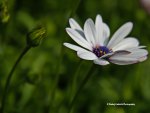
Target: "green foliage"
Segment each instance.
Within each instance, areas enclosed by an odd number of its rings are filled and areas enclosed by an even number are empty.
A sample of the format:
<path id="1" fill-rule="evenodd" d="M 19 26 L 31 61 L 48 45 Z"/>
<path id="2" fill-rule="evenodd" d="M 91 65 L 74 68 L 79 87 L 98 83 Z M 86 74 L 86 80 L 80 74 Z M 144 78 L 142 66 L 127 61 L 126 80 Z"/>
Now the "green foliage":
<path id="1" fill-rule="evenodd" d="M 68 21 L 73 8 L 77 6 L 77 1 L 69 0 L 9 0 L 6 2 L 8 6 L 7 13 L 2 12 L 9 15 L 4 15 L 4 20 L 1 18 L 2 10 L 0 12 L 0 82 L 0 100 L 2 100 L 2 94 L 4 90 L 4 85 L 8 74 L 16 59 L 26 44 L 26 34 L 37 25 L 41 24 L 46 26 L 47 34 L 47 38 L 44 39 L 40 46 L 29 51 L 22 60 L 15 71 L 9 90 L 8 98 L 7 99 L 5 113 L 67 113 L 69 104 L 74 92 L 76 91 L 91 66 L 92 62 L 88 61 L 82 61 L 81 65 L 80 60 L 73 51 L 63 46 L 63 42 L 69 42 L 74 43 L 64 30 L 68 25 Z M 105 67 L 101 66 L 93 72 L 93 76 L 82 90 L 71 113 L 150 113 L 150 77 L 149 73 L 150 61 L 149 59 L 144 62 L 137 64 L 125 66 L 119 66 L 112 64 Z M 150 32 L 150 17 L 141 6 L 139 1 L 135 0 L 82 0 L 79 5 L 76 11 L 72 16 L 74 18 L 83 26 L 85 19 L 89 18 L 95 19 L 97 14 L 101 14 L 104 22 L 106 22 L 109 26 L 111 31 L 111 35 L 124 23 L 128 21 L 133 21 L 134 25 L 131 35 L 137 37 L 140 41 L 142 45 L 146 45 L 148 50 L 150 50 L 150 38 L 149 40 Z M 135 103 L 135 106 L 107 106 L 108 102 L 113 103 Z M 7 20 L 6 16 L 10 16 L 8 20 Z M 4 0 L 0 0 L 1 4 Z M 80 69 L 76 68 L 80 65 Z M 76 85 L 72 88 L 72 84 Z M 74 73 L 78 70 L 77 74 Z"/>

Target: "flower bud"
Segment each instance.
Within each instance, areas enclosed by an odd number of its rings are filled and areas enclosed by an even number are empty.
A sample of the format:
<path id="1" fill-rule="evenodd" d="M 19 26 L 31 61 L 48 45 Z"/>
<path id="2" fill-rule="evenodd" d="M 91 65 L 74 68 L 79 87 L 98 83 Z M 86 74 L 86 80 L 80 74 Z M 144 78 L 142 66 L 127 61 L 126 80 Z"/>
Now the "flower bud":
<path id="1" fill-rule="evenodd" d="M 7 23 L 10 17 L 9 13 L 8 12 L 8 7 L 5 1 L 1 3 L 0 4 L 0 21 L 3 23 Z"/>
<path id="2" fill-rule="evenodd" d="M 38 26 L 35 28 L 27 34 L 27 45 L 33 47 L 39 46 L 41 42 L 43 39 L 44 38 L 45 38 L 46 31 L 45 27 L 41 26 Z"/>

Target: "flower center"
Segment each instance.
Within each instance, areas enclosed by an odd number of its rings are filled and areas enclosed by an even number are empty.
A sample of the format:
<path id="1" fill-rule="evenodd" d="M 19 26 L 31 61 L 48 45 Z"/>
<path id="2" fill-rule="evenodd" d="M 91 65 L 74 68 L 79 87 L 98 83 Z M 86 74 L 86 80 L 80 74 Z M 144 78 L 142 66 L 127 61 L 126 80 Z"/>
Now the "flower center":
<path id="1" fill-rule="evenodd" d="M 100 57 L 108 53 L 113 52 L 106 47 L 104 46 L 98 46 L 100 47 L 93 48 L 93 53 L 98 57 Z"/>

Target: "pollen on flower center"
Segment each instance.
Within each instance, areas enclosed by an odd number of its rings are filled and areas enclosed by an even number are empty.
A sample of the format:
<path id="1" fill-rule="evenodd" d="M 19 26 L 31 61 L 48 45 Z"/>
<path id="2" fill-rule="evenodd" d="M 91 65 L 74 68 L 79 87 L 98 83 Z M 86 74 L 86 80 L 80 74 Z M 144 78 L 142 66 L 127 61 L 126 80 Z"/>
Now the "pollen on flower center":
<path id="1" fill-rule="evenodd" d="M 104 46 L 98 46 L 100 47 L 93 48 L 93 53 L 98 57 L 100 57 L 108 53 L 113 52 L 106 47 Z"/>

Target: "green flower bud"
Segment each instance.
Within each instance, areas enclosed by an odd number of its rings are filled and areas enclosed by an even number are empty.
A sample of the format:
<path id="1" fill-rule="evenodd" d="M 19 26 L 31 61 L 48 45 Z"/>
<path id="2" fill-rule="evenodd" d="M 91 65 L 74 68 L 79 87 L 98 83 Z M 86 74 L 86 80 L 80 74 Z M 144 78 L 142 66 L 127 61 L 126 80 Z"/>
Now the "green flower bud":
<path id="1" fill-rule="evenodd" d="M 45 38 L 46 31 L 45 27 L 41 26 L 37 26 L 37 27 L 32 30 L 32 31 L 27 34 L 27 45 L 33 47 L 39 46 L 41 42 L 43 39 L 44 38 Z"/>
<path id="2" fill-rule="evenodd" d="M 8 12 L 8 7 L 6 3 L 6 1 L 2 1 L 4 2 L 0 3 L 0 19 L 2 23 L 7 23 L 10 17 L 9 13 Z"/>

